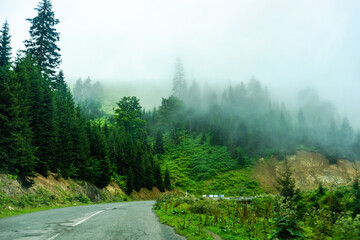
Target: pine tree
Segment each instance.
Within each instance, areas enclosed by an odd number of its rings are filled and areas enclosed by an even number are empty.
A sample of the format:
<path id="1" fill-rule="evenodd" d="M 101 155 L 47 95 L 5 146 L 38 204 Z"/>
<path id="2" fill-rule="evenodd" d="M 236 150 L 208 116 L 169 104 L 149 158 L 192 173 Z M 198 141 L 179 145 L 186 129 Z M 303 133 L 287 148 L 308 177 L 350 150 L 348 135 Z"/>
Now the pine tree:
<path id="1" fill-rule="evenodd" d="M 37 149 L 36 156 L 38 159 L 38 163 L 35 170 L 46 176 L 52 162 L 56 161 L 56 142 L 57 138 L 56 134 L 55 108 L 53 92 L 51 91 L 49 81 L 43 78 L 40 69 L 35 64 L 33 59 L 29 56 L 25 59 L 26 64 L 24 69 L 30 82 L 30 87 L 29 91 L 31 96 L 30 99 L 30 108 L 31 122 L 30 126 L 33 132 L 33 144 Z"/>
<path id="2" fill-rule="evenodd" d="M 118 164 L 121 162 L 121 151 L 120 146 L 121 148 L 121 143 L 119 130 L 116 126 L 113 126 L 109 127 L 109 137 L 108 141 L 109 151 L 109 158 L 113 167 L 115 172 L 118 174 L 119 174 L 119 168 L 122 167 Z"/>
<path id="3" fill-rule="evenodd" d="M 33 57 L 35 57 L 41 70 L 44 76 L 48 76 L 55 79 L 57 70 L 61 62 L 59 50 L 61 49 L 56 45 L 60 38 L 60 34 L 56 31 L 55 26 L 60 22 L 55 17 L 54 11 L 52 9 L 52 5 L 50 0 L 42 0 L 35 9 L 39 15 L 31 19 L 26 19 L 31 23 L 30 32 L 30 39 L 25 41 L 25 45 L 27 49 Z"/>
<path id="4" fill-rule="evenodd" d="M 74 87 L 73 90 L 73 94 L 75 103 L 79 105 L 82 103 L 84 96 L 83 98 L 84 92 L 83 94 L 84 90 L 84 86 L 82 81 L 80 77 L 76 82 Z"/>
<path id="5" fill-rule="evenodd" d="M 13 165 L 15 160 L 11 157 L 11 153 L 15 152 L 14 145 L 15 147 L 13 134 L 16 129 L 14 129 L 14 125 L 12 123 L 17 114 L 16 102 L 14 91 L 14 86 L 12 86 L 11 72 L 9 68 L 9 63 L 11 52 L 10 42 L 9 27 L 6 21 L 1 32 L 0 39 L 0 137 L 0 169 L 8 171 L 8 168 L 11 168 L 10 165 Z"/>
<path id="6" fill-rule="evenodd" d="M 130 195 L 133 192 L 134 188 L 134 174 L 131 167 L 130 167 L 128 171 L 127 179 L 126 194 Z"/>
<path id="7" fill-rule="evenodd" d="M 74 165 L 77 170 L 78 168 L 78 177 L 81 179 L 85 179 L 86 174 L 87 171 L 86 166 L 90 157 L 90 148 L 89 137 L 87 129 L 87 123 L 88 123 L 81 113 L 80 107 L 76 107 L 75 110 L 75 114 L 72 133 L 73 151 L 73 153 L 75 161 Z"/>
<path id="8" fill-rule="evenodd" d="M 164 184 L 166 189 L 171 190 L 171 187 L 170 174 L 167 166 L 165 173 L 164 180 Z"/>
<path id="9" fill-rule="evenodd" d="M 145 157 L 146 157 L 145 161 L 145 170 L 144 181 L 144 185 L 147 189 L 151 190 L 153 188 L 154 184 L 154 173 L 153 164 L 153 160 L 152 156 L 148 153 Z"/>
<path id="10" fill-rule="evenodd" d="M 160 167 L 158 163 L 155 163 L 154 166 L 154 177 L 156 184 L 156 185 L 162 193 L 163 191 L 164 193 L 164 183 L 162 178 L 161 171 Z"/>
<path id="11" fill-rule="evenodd" d="M 9 32 L 9 25 L 7 21 L 6 20 L 1 31 L 0 42 L 0 67 L 10 66 L 11 52 L 11 45 L 10 47 L 11 36 Z"/>
<path id="12" fill-rule="evenodd" d="M 356 171 L 356 175 L 353 182 L 352 186 L 352 190 L 355 197 L 353 201 L 354 202 L 349 203 L 350 207 L 350 208 L 353 212 L 353 216 L 355 217 L 356 215 L 360 214 L 360 194 L 359 177 L 358 171 L 359 170 L 355 169 Z"/>
<path id="13" fill-rule="evenodd" d="M 284 164 L 284 168 L 281 173 L 277 176 L 276 177 L 276 183 L 275 188 L 279 191 L 280 195 L 286 198 L 286 199 L 290 199 L 295 196 L 298 192 L 299 191 L 295 189 L 295 181 L 293 177 L 292 178 L 293 171 L 290 167 L 286 158 L 285 156 Z"/>
<path id="14" fill-rule="evenodd" d="M 7 172 L 14 171 L 14 167 L 16 160 L 16 151 L 17 153 L 15 135 L 14 135 L 17 131 L 15 124 L 19 111 L 17 104 L 16 93 L 15 95 L 17 89 L 14 81 L 12 72 L 11 72 L 9 67 L 9 63 L 11 52 L 10 41 L 9 28 L 6 21 L 0 33 L 0 102 L 0 169 L 4 170 Z"/>
<path id="15" fill-rule="evenodd" d="M 111 168 L 108 152 L 108 148 L 105 136 L 101 130 L 100 124 L 96 123 L 91 125 L 90 126 L 90 135 L 89 133 L 90 140 L 90 144 L 91 156 L 98 165 L 99 167 L 97 173 L 96 172 L 97 178 L 92 182 L 99 187 L 103 187 L 107 186 L 110 182 L 110 178 L 111 174 L 110 170 Z"/>
<path id="16" fill-rule="evenodd" d="M 342 122 L 340 129 L 340 134 L 339 138 L 341 147 L 342 147 L 341 152 L 342 150 L 342 156 L 340 157 L 348 157 L 351 150 L 351 145 L 353 141 L 354 135 L 353 129 L 350 124 L 349 120 L 345 117 Z"/>
<path id="17" fill-rule="evenodd" d="M 134 171 L 134 189 L 135 191 L 139 191 L 144 184 L 144 180 L 143 182 L 144 176 L 144 169 L 141 157 L 142 156 L 138 155 L 133 163 Z"/>
<path id="18" fill-rule="evenodd" d="M 186 79 L 185 72 L 183 65 L 179 57 L 178 59 L 176 59 L 175 67 L 175 71 L 173 79 L 173 87 L 172 91 L 173 93 L 172 95 L 182 100 L 185 100 L 187 97 L 187 83 Z"/>
<path id="19" fill-rule="evenodd" d="M 63 72 L 61 70 L 53 83 L 55 104 L 56 128 L 57 136 L 56 143 L 56 160 L 62 164 L 51 164 L 52 168 L 55 167 L 55 169 L 59 168 L 65 171 L 73 164 L 73 166 L 78 159 L 75 156 L 76 149 L 74 145 L 74 138 L 77 138 L 79 136 L 73 136 L 78 134 L 74 125 L 76 124 L 75 115 L 75 109 L 73 100 L 69 89 L 65 81 Z"/>
<path id="20" fill-rule="evenodd" d="M 99 118 L 104 115 L 102 108 L 103 97 L 104 95 L 102 86 L 100 82 L 95 82 L 97 83 L 92 84 L 90 78 L 87 78 L 83 84 L 81 79 L 78 79 L 73 90 L 74 94 L 75 102 L 79 104 L 84 114 L 87 118 L 92 119 Z"/>
<path id="21" fill-rule="evenodd" d="M 28 55 L 22 57 L 18 56 L 15 65 L 14 74 L 11 79 L 12 85 L 11 91 L 13 100 L 12 105 L 13 112 L 11 120 L 9 119 L 11 134 L 13 137 L 13 151 L 11 151 L 11 156 L 9 156 L 9 161 L 13 160 L 13 162 L 10 166 L 9 172 L 15 172 L 24 178 L 32 175 L 37 162 L 35 155 L 36 149 L 33 143 L 33 138 L 34 134 L 31 126 L 32 118 L 31 113 L 32 97 L 31 86 L 32 76 L 36 68 L 30 56 Z"/>
<path id="22" fill-rule="evenodd" d="M 191 105 L 199 106 L 201 97 L 200 93 L 200 89 L 198 85 L 195 80 L 192 83 L 192 84 L 189 89 L 189 94 L 188 98 L 186 102 Z"/>
<path id="23" fill-rule="evenodd" d="M 161 132 L 159 131 L 158 131 L 156 136 L 156 140 L 154 148 L 155 153 L 159 154 L 163 154 L 165 152 L 164 148 L 163 137 Z"/>

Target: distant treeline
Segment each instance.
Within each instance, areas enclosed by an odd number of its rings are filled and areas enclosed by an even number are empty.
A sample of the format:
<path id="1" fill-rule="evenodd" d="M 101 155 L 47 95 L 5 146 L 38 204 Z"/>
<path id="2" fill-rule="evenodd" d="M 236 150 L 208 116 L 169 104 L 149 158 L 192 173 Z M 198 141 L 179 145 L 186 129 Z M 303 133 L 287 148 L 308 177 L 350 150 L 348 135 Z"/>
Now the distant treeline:
<path id="1" fill-rule="evenodd" d="M 60 56 L 60 50 L 57 46 L 59 34 L 54 27 L 60 21 L 54 18 L 51 2 L 47 0 L 42 0 L 37 7 L 38 15 L 32 19 L 27 19 L 31 23 L 30 32 L 30 39 L 25 41 L 26 50 L 19 52 L 15 61 L 11 61 L 11 51 L 9 26 L 6 21 L 3 25 L 0 38 L 0 170 L 7 173 L 18 176 L 26 183 L 35 172 L 47 175 L 49 171 L 58 173 L 60 177 L 66 178 L 70 177 L 89 181 L 100 187 L 108 185 L 111 179 L 121 184 L 128 194 L 143 187 L 150 189 L 155 185 L 163 192 L 164 185 L 159 165 L 154 160 L 151 147 L 147 141 L 147 135 L 145 130 L 146 122 L 141 119 L 141 107 L 138 100 L 134 97 L 125 97 L 120 101 L 110 124 L 103 120 L 92 120 L 100 114 L 91 110 L 94 103 L 88 101 L 87 95 L 90 89 L 97 88 L 87 81 L 77 87 L 84 91 L 84 95 L 76 93 L 76 98 L 81 106 L 89 106 L 84 108 L 75 104 L 73 97 L 65 81 L 63 72 L 58 70 L 61 61 Z"/>
<path id="2" fill-rule="evenodd" d="M 163 98 L 161 107 L 144 113 L 144 117 L 149 124 L 148 131 L 153 137 L 159 131 L 170 131 L 175 144 L 180 140 L 179 136 L 183 130 L 196 134 L 201 134 L 205 141 L 208 137 L 211 144 L 227 146 L 233 157 L 238 159 L 238 163 L 245 163 L 247 157 L 265 156 L 275 154 L 281 158 L 285 155 L 291 154 L 300 149 L 323 152 L 334 164 L 337 158 L 346 158 L 351 160 L 360 159 L 360 133 L 354 131 L 346 117 L 341 118 L 331 103 L 320 99 L 316 91 L 311 89 L 300 91 L 301 105 L 298 110 L 288 111 L 284 103 L 280 105 L 273 102 L 266 89 L 261 85 L 259 81 L 253 78 L 247 83 L 242 82 L 234 86 L 229 86 L 220 94 L 210 88 L 201 89 L 195 81 L 188 88 L 184 67 L 179 59 L 175 67 L 173 94 L 168 98 Z"/>

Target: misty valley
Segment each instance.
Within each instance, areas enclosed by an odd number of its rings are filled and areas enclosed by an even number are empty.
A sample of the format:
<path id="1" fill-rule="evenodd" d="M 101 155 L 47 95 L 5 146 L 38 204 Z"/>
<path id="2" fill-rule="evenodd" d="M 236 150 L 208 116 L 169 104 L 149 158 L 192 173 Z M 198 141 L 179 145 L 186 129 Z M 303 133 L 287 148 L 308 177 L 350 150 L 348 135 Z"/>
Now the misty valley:
<path id="1" fill-rule="evenodd" d="M 39 0 L 35 17 L 26 19 L 30 25 L 29 38 L 24 41 L 24 48 L 14 53 L 12 45 L 11 21 L 4 20 L 0 33 L 0 218 L 51 208 L 87 204 L 144 200 L 156 200 L 153 210 L 160 222 L 170 225 L 180 234 L 190 239 L 360 239 L 360 129 L 354 113 L 348 114 L 320 88 L 313 87 L 297 88 L 295 93 L 276 92 L 272 86 L 255 77 L 233 81 L 226 81 L 220 78 L 215 81 L 195 80 L 193 66 L 188 71 L 187 62 L 178 57 L 168 70 L 171 74 L 166 83 L 159 82 L 149 83 L 139 81 L 135 83 L 113 82 L 91 77 L 69 80 L 62 68 L 62 52 L 60 48 L 60 33 L 56 28 L 59 23 L 50 0 Z"/>

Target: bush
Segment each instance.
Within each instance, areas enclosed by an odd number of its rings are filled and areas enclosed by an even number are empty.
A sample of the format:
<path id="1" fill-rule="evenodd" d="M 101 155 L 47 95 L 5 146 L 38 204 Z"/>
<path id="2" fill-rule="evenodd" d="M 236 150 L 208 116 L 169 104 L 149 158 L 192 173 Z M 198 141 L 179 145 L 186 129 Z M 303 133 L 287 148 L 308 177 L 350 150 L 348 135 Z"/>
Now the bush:
<path id="1" fill-rule="evenodd" d="M 164 192 L 166 193 L 159 194 L 156 200 L 156 202 L 169 202 L 174 199 L 179 197 L 179 194 L 174 192 Z"/>
<path id="2" fill-rule="evenodd" d="M 207 214 L 211 215 L 215 213 L 217 209 L 215 203 L 211 201 L 197 201 L 189 208 L 189 212 L 190 211 L 193 213 L 203 214 Z"/>
<path id="3" fill-rule="evenodd" d="M 283 197 L 280 197 L 276 199 L 273 211 L 274 216 L 273 220 L 276 228 L 272 237 L 280 239 L 289 239 L 302 238 L 303 236 L 296 217 L 296 207 L 292 201 L 285 201 Z"/>
<path id="4" fill-rule="evenodd" d="M 87 203 L 90 202 L 90 199 L 85 195 L 81 193 L 79 194 L 78 194 L 75 196 L 76 200 L 83 203 Z"/>
<path id="5" fill-rule="evenodd" d="M 360 215 L 357 215 L 357 216 L 353 218 L 351 212 L 346 212 L 343 216 L 339 217 L 337 221 L 335 222 L 334 226 L 333 235 L 332 233 L 333 239 L 343 240 L 341 239 L 360 239 Z"/>

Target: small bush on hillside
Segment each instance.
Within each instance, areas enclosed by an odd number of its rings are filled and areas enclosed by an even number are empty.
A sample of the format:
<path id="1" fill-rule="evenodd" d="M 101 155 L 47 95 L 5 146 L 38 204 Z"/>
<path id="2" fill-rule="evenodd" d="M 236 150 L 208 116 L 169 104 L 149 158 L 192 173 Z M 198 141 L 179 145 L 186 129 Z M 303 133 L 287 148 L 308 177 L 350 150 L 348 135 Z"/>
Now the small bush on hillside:
<path id="1" fill-rule="evenodd" d="M 86 203 L 90 202 L 90 199 L 85 195 L 81 193 L 79 194 L 78 194 L 75 196 L 76 200 L 82 203 Z"/>
<path id="2" fill-rule="evenodd" d="M 214 202 L 210 201 L 198 201 L 194 203 L 189 209 L 192 213 L 205 214 L 214 214 L 217 210 L 217 208 Z"/>
<path id="3" fill-rule="evenodd" d="M 292 201 L 287 201 L 283 198 L 280 197 L 276 199 L 275 204 L 273 209 L 274 219 L 274 223 L 276 228 L 272 237 L 276 239 L 289 239 L 302 238 L 303 234 L 301 233 L 301 229 L 298 223 L 296 216 L 296 207 Z"/>
<path id="4" fill-rule="evenodd" d="M 159 194 L 156 200 L 156 202 L 166 202 L 171 200 L 180 197 L 180 194 L 179 193 L 171 192 L 164 192 L 166 193 Z"/>

